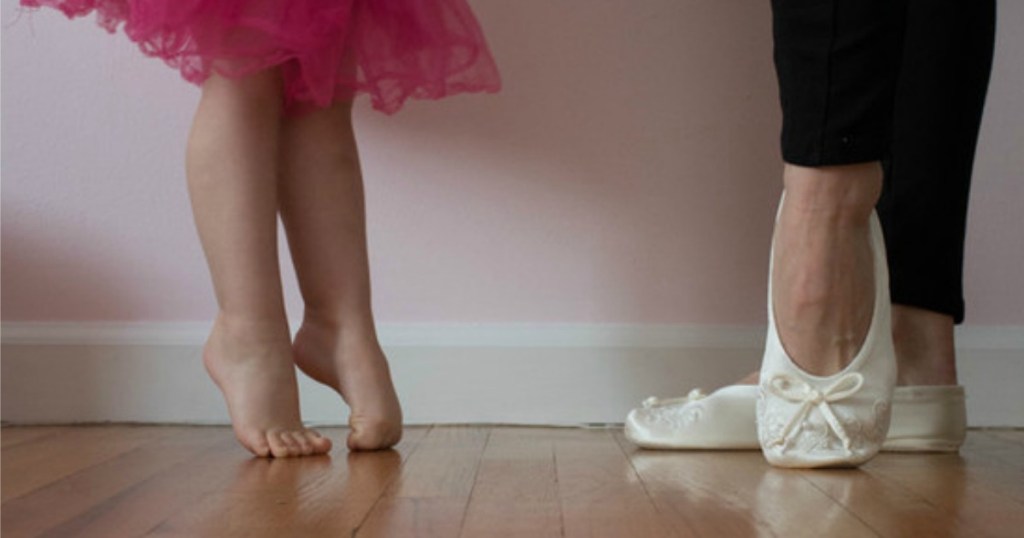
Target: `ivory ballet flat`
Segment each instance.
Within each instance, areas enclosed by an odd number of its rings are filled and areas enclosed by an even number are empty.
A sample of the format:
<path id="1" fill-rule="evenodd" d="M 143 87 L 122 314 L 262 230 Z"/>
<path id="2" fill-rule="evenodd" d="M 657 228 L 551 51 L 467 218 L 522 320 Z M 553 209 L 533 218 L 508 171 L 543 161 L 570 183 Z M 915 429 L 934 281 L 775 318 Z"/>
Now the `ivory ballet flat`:
<path id="1" fill-rule="evenodd" d="M 965 440 L 967 423 L 964 388 L 960 386 L 908 386 L 895 388 L 889 432 L 881 450 L 896 452 L 956 452 Z"/>
<path id="2" fill-rule="evenodd" d="M 755 385 L 729 385 L 706 395 L 699 389 L 692 390 L 686 397 L 666 399 L 647 398 L 641 407 L 633 409 L 626 418 L 624 430 L 627 439 L 644 449 L 691 449 L 696 450 L 759 449 L 755 411 L 759 388 Z M 964 441 L 966 432 L 966 414 L 964 390 L 962 386 L 897 386 L 894 391 L 889 431 L 881 450 L 897 452 L 956 452 Z"/>
<path id="3" fill-rule="evenodd" d="M 692 390 L 686 397 L 660 400 L 654 397 L 647 398 L 640 408 L 632 410 L 626 418 L 624 433 L 628 440 L 644 448 L 665 449 L 749 449 L 759 447 L 756 432 L 755 407 L 758 387 L 754 385 L 730 385 L 720 388 L 708 396 L 698 389 Z"/>
<path id="4" fill-rule="evenodd" d="M 818 376 L 807 373 L 794 363 L 785 350 L 777 330 L 773 306 L 771 278 L 768 287 L 768 328 L 756 409 L 758 435 L 763 454 L 769 463 L 776 466 L 801 468 L 858 466 L 877 454 L 886 438 L 890 422 L 892 397 L 896 379 L 896 362 L 892 336 L 888 273 L 882 230 L 876 214 L 872 212 L 869 221 L 874 271 L 874 302 L 872 319 L 862 347 L 843 370 L 831 376 Z"/>

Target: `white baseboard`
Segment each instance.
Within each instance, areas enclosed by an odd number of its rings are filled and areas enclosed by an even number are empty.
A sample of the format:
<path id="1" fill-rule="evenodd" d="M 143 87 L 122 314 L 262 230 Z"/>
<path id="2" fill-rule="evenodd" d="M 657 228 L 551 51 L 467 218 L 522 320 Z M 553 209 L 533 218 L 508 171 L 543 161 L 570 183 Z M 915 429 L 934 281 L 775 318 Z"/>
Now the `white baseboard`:
<path id="1" fill-rule="evenodd" d="M 409 423 L 500 423 L 556 425 L 621 422 L 628 410 L 649 395 L 680 395 L 694 387 L 715 387 L 755 369 L 759 361 L 763 327 L 700 327 L 671 325 L 385 324 L 379 328 Z M 140 422 L 226 424 L 228 419 L 221 397 L 202 369 L 199 351 L 207 330 L 206 324 L 3 323 L 0 417 L 7 423 Z M 1024 426 L 1024 327 L 967 327 L 958 329 L 959 372 L 968 394 L 968 415 L 971 426 Z M 304 417 L 313 424 L 342 424 L 347 412 L 336 395 L 303 377 L 300 382 Z"/>

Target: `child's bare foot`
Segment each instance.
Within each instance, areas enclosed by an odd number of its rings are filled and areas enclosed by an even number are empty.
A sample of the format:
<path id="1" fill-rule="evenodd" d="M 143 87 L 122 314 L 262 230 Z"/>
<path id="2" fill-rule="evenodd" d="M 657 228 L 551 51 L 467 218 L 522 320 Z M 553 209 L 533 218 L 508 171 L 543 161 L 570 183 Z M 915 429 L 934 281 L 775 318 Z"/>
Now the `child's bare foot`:
<path id="1" fill-rule="evenodd" d="M 335 389 L 350 407 L 348 447 L 353 450 L 374 450 L 388 448 L 399 442 L 402 434 L 402 411 L 392 381 L 387 361 L 374 335 L 369 330 L 362 334 L 342 334 L 341 326 L 328 322 L 313 321 L 307 316 L 296 336 L 293 347 L 296 364 L 305 373 L 315 380 Z"/>
<path id="2" fill-rule="evenodd" d="M 290 457 L 323 454 L 331 449 L 331 441 L 313 430 L 304 428 L 300 418 L 297 383 L 286 330 L 267 330 L 265 324 L 246 322 L 232 322 L 219 316 L 204 349 L 204 363 L 207 370 L 224 395 L 237 439 L 254 454 L 261 457 Z"/>

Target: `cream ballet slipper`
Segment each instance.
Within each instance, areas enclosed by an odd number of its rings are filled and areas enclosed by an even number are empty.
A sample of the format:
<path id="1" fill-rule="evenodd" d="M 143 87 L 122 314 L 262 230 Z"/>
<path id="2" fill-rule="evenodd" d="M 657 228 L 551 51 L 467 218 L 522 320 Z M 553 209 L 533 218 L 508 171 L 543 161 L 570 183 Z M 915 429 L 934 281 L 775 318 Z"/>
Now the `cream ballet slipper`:
<path id="1" fill-rule="evenodd" d="M 758 391 L 758 385 L 737 384 L 723 387 L 706 396 L 700 389 L 694 389 L 686 397 L 666 399 L 647 398 L 641 407 L 631 410 L 625 421 L 625 436 L 642 449 L 692 449 L 696 450 L 759 449 L 755 413 Z M 894 391 L 890 428 L 881 451 L 904 452 L 956 452 L 964 441 L 966 433 L 966 414 L 964 388 L 958 385 L 942 386 L 897 386 Z"/>
<path id="2" fill-rule="evenodd" d="M 758 436 L 763 453 L 768 462 L 775 466 L 812 468 L 860 465 L 876 455 L 887 436 L 897 369 L 891 329 L 891 316 L 887 264 L 881 227 L 876 214 L 872 213 L 870 223 L 875 288 L 872 320 L 863 344 L 851 362 L 835 375 L 823 376 L 809 374 L 794 363 L 785 350 L 776 327 L 770 279 L 768 297 L 769 323 L 756 407 Z"/>

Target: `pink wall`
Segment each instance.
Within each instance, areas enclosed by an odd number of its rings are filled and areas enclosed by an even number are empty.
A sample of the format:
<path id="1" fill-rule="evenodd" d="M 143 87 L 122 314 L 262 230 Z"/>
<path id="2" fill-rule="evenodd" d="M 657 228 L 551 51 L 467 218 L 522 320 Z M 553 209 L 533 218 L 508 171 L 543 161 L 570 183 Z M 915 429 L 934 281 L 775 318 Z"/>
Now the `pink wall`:
<path id="1" fill-rule="evenodd" d="M 767 248 L 780 167 L 776 144 L 779 119 L 771 60 L 768 3 L 738 1 L 475 0 L 507 85 L 501 95 L 462 97 L 439 103 L 416 103 L 390 119 L 374 113 L 361 101 L 356 118 L 366 173 L 377 312 L 380 321 L 587 322 L 738 324 L 762 322 Z M 70 23 L 51 11 L 17 17 L 15 0 L 4 0 L 3 75 L 2 320 L 205 320 L 215 309 L 203 261 L 192 229 L 181 164 L 184 140 L 198 92 L 157 61 L 145 59 L 122 36 L 110 37 L 86 20 Z M 1024 108 L 1019 99 L 1024 82 L 1024 34 L 1009 32 L 1024 25 L 1024 3 L 1002 2 L 996 67 L 978 160 L 968 248 L 967 283 L 970 323 L 1023 325 L 1024 208 Z"/>

